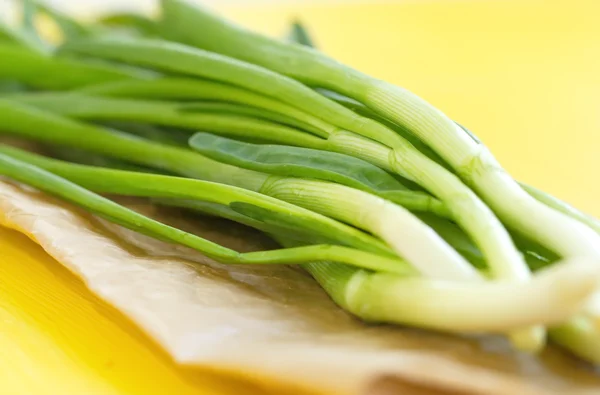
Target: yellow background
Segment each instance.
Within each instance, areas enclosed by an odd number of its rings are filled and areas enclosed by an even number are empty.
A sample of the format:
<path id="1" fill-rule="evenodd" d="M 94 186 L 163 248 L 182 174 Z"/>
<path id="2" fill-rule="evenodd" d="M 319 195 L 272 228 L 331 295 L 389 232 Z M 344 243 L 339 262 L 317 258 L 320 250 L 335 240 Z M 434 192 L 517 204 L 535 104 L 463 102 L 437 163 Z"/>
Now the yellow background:
<path id="1" fill-rule="evenodd" d="M 600 164 L 597 145 L 600 141 L 600 24 L 596 21 L 600 11 L 599 1 L 516 1 L 428 1 L 391 4 L 330 6 L 274 6 L 257 9 L 246 8 L 222 9 L 225 13 L 243 23 L 270 34 L 281 34 L 292 15 L 299 17 L 312 29 L 321 48 L 341 60 L 371 74 L 407 87 L 427 99 L 479 135 L 514 176 L 551 192 L 596 215 L 600 215 L 600 191 L 594 175 Z M 90 294 L 78 280 L 22 235 L 0 228 L 0 394 L 161 394 L 167 392 L 181 394 L 261 394 L 261 388 L 252 387 L 240 380 L 178 367 L 130 322 Z"/>

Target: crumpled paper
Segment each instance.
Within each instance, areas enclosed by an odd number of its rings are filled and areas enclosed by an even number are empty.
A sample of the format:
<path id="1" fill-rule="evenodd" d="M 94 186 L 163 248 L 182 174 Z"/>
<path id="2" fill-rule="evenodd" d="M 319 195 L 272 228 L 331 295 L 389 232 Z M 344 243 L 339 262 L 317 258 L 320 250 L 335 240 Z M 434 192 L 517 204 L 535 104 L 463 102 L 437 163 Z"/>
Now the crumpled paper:
<path id="1" fill-rule="evenodd" d="M 506 341 L 498 337 L 464 338 L 408 328 L 366 325 L 338 308 L 307 273 L 293 266 L 248 266 L 219 264 L 190 249 L 155 240 L 101 220 L 74 206 L 27 187 L 0 178 L 0 224 L 21 231 L 38 243 L 52 256 L 82 278 L 90 289 L 129 317 L 166 350 L 178 363 L 199 366 L 285 387 L 288 394 L 291 388 L 315 393 L 349 395 L 376 394 L 530 395 L 545 394 L 600 394 L 600 378 L 589 366 L 551 347 L 538 357 L 512 352 Z M 197 216 L 188 212 L 156 207 L 143 200 L 119 199 L 121 203 L 147 215 L 241 251 L 272 248 L 273 244 L 258 233 L 225 221 Z"/>

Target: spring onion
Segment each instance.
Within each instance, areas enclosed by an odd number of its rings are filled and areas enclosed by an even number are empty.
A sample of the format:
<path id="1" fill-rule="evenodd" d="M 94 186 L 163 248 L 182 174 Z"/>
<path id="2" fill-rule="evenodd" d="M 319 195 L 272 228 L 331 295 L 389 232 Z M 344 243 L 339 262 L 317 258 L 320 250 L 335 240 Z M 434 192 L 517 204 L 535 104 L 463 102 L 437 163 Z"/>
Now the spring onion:
<path id="1" fill-rule="evenodd" d="M 183 0 L 163 0 L 163 28 L 168 37 L 212 51 L 247 61 L 287 75 L 311 85 L 326 88 L 345 95 L 361 102 L 383 116 L 408 129 L 432 148 L 450 164 L 467 184 L 475 188 L 507 225 L 528 234 L 543 245 L 551 246 L 558 253 L 564 256 L 578 256 L 584 253 L 595 258 L 600 257 L 600 238 L 588 228 L 538 202 L 521 189 L 502 168 L 489 151 L 483 145 L 476 142 L 457 125 L 437 109 L 407 90 L 373 78 L 333 60 L 313 49 L 267 38 L 238 27 L 199 7 L 195 7 Z M 393 147 L 387 136 L 372 136 L 377 140 Z M 196 26 L 202 26 L 204 34 L 194 34 Z"/>
<path id="2" fill-rule="evenodd" d="M 503 278 L 511 278 L 521 281 L 529 278 L 529 271 L 523 259 L 514 246 L 506 230 L 485 204 L 454 175 L 415 149 L 410 143 L 388 128 L 368 118 L 362 117 L 348 109 L 324 97 L 298 82 L 263 68 L 210 52 L 159 40 L 132 40 L 86 39 L 67 43 L 62 49 L 62 53 L 92 56 L 121 61 L 139 66 L 148 66 L 162 71 L 184 73 L 225 82 L 280 99 L 288 104 L 302 109 L 316 117 L 324 119 L 341 128 L 348 129 L 330 135 L 325 148 L 355 155 L 396 171 L 401 175 L 420 184 L 441 200 L 448 207 L 454 218 L 466 228 L 485 254 L 494 275 Z M 379 139 L 397 148 L 393 150 L 367 138 Z M 299 140 L 296 145 L 305 146 Z"/>
<path id="3" fill-rule="evenodd" d="M 308 262 L 321 259 L 332 260 L 377 270 L 390 271 L 405 274 L 415 273 L 412 269 L 398 260 L 340 246 L 328 245 L 315 245 L 275 250 L 244 253 L 238 253 L 207 240 L 157 222 L 106 199 L 60 177 L 14 157 L 20 155 L 14 150 L 0 149 L 4 152 L 0 156 L 0 174 L 13 178 L 77 204 L 96 214 L 128 228 L 154 237 L 175 242 L 199 250 L 209 257 L 224 263 L 249 264 L 284 264 Z M 191 180 L 158 180 L 162 185 L 160 189 L 152 189 L 152 182 L 160 176 L 122 172 L 113 170 L 88 170 L 93 174 L 86 174 L 86 168 L 78 167 L 73 170 L 75 180 L 78 176 L 89 181 L 94 177 L 106 177 L 111 181 L 116 181 L 116 185 L 101 184 L 100 190 L 111 192 L 117 190 L 126 194 L 141 196 L 152 196 L 159 195 L 176 196 L 181 195 L 171 189 L 181 181 L 179 185 Z M 217 196 L 227 199 L 227 191 L 236 196 L 236 191 L 229 187 L 217 184 L 210 185 L 206 184 L 181 185 L 180 190 L 194 191 L 195 195 L 205 199 L 210 196 Z M 248 201 L 254 196 L 245 192 L 235 197 L 247 197 Z M 65 173 L 70 173 L 71 169 L 66 169 Z"/>
<path id="4" fill-rule="evenodd" d="M 224 263 L 261 264 L 298 263 L 308 260 L 320 260 L 324 262 L 307 264 L 309 269 L 339 303 L 350 311 L 366 320 L 375 321 L 385 320 L 454 331 L 502 331 L 505 325 L 518 325 L 541 321 L 550 323 L 575 310 L 595 284 L 594 277 L 589 274 L 589 266 L 583 265 L 562 266 L 547 273 L 527 286 L 516 286 L 510 283 L 488 284 L 465 284 L 429 279 L 417 279 L 404 275 L 385 275 L 381 272 L 357 271 L 348 266 L 327 262 L 342 257 L 356 261 L 385 262 L 402 271 L 402 263 L 395 260 L 371 256 L 364 252 L 333 246 L 290 246 L 284 249 L 240 254 L 198 237 L 147 218 L 51 173 L 13 156 L 18 156 L 31 158 L 31 154 L 18 154 L 17 150 L 9 148 L 0 153 L 0 173 L 68 200 L 112 221 L 140 232 L 195 248 Z M 496 314 L 488 314 L 485 320 L 478 318 L 482 308 L 486 308 L 491 302 Z M 123 181 L 135 174 L 120 173 Z M 78 170 L 94 172 L 98 170 L 77 167 Z M 372 300 L 386 301 L 380 305 L 373 305 Z M 384 299 L 378 294 L 383 291 L 388 295 Z M 565 288 L 556 286 L 558 278 Z M 144 183 L 136 183 L 142 192 Z M 106 185 L 108 190 L 120 189 Z M 163 189 L 169 195 L 169 186 Z M 536 311 L 533 317 L 528 310 Z M 406 274 L 411 274 L 410 269 L 406 269 Z M 99 170 L 106 175 L 107 170 Z"/>
<path id="5" fill-rule="evenodd" d="M 406 209 L 373 195 L 341 185 L 315 180 L 273 176 L 220 163 L 186 150 L 154 143 L 80 123 L 15 102 L 0 99 L 0 114 L 6 125 L 0 133 L 11 133 L 45 142 L 87 149 L 139 164 L 163 169 L 186 176 L 230 184 L 255 191 L 287 201 L 365 229 L 381 237 L 401 256 L 407 259 L 423 272 L 436 276 L 479 278 L 475 269 L 440 237 Z M 52 130 L 51 134 L 43 132 Z"/>
<path id="6" fill-rule="evenodd" d="M 192 247 L 223 263 L 246 264 L 297 263 L 307 270 L 339 306 L 366 321 L 402 324 L 451 332 L 486 332 L 507 334 L 518 349 L 533 351 L 543 348 L 547 326 L 550 340 L 595 363 L 600 362 L 599 222 L 538 189 L 514 182 L 474 134 L 410 92 L 351 69 L 313 48 L 307 32 L 295 22 L 289 42 L 274 40 L 249 32 L 183 0 L 163 0 L 160 21 L 134 15 L 118 15 L 87 25 L 28 0 L 22 28 L 0 34 L 0 56 L 11 60 L 1 64 L 0 133 L 39 142 L 54 159 L 0 144 L 0 174 L 62 198 L 121 225 L 158 238 Z M 275 239 L 283 248 L 242 254 L 144 217 L 96 193 L 129 195 L 228 219 L 258 229 Z M 22 37 L 39 38 L 32 21 L 36 12 L 44 12 L 57 23 L 67 41 L 51 52 Z"/>

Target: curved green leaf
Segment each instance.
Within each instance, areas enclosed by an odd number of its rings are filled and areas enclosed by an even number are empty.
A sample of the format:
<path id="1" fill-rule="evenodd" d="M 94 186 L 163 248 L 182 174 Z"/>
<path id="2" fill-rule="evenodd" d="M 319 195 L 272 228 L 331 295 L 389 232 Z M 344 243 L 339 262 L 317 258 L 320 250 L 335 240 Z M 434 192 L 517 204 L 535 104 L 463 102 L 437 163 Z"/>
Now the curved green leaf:
<path id="1" fill-rule="evenodd" d="M 239 104 L 262 109 L 272 114 L 279 114 L 295 121 L 292 125 L 322 137 L 326 137 L 328 133 L 337 130 L 334 126 L 301 110 L 264 95 L 246 89 L 221 82 L 210 80 L 194 78 L 172 77 L 164 77 L 151 80 L 127 80 L 101 84 L 82 88 L 80 92 L 98 96 L 102 96 L 159 100 L 168 100 L 189 101 L 204 100 Z"/>
<path id="2" fill-rule="evenodd" d="M 363 160 L 343 154 L 300 147 L 277 145 L 262 145 L 246 143 L 206 133 L 195 133 L 189 141 L 190 147 L 204 155 L 223 162 L 250 169 L 283 176 L 320 179 L 336 182 L 366 191 L 380 191 L 407 190 L 408 188 L 383 170 Z"/>
<path id="3" fill-rule="evenodd" d="M 156 101 L 150 101 L 105 97 L 96 97 L 80 93 L 67 93 L 43 93 L 14 95 L 11 99 L 65 116 L 81 119 L 99 121 L 130 121 L 198 130 L 204 130 L 222 134 L 265 141 L 270 141 L 283 144 L 302 145 L 313 147 L 321 147 L 326 141 L 317 137 L 286 126 L 247 116 L 216 111 L 212 108 L 208 108 L 206 112 L 201 112 L 202 104 L 196 104 Z"/>
<path id="4" fill-rule="evenodd" d="M 383 139 L 393 144 L 398 142 L 398 135 L 382 125 L 368 118 L 361 117 L 352 111 L 324 97 L 305 85 L 293 79 L 259 66 L 216 53 L 169 41 L 144 39 L 83 39 L 68 43 L 61 48 L 61 53 L 93 56 L 105 59 L 111 59 L 131 64 L 144 66 L 160 70 L 203 77 L 239 86 L 274 98 L 301 109 L 318 118 L 324 119 L 341 128 L 375 139 Z"/>
<path id="5" fill-rule="evenodd" d="M 298 147 L 275 145 L 262 145 L 247 143 L 225 138 L 206 133 L 197 133 L 189 141 L 191 147 L 205 156 L 209 157 L 222 162 L 244 168 L 281 176 L 305 178 L 312 178 L 334 182 L 372 193 L 381 196 L 411 209 L 422 211 L 430 211 L 449 216 L 448 212 L 439 201 L 426 193 L 410 190 L 397 179 L 378 167 L 360 159 L 347 155 L 331 152 Z"/>
<path id="6" fill-rule="evenodd" d="M 279 219 L 288 218 L 287 222 L 293 221 L 294 226 L 302 227 L 313 233 L 324 235 L 342 245 L 357 247 L 369 251 L 391 255 L 390 249 L 377 239 L 356 229 L 324 216 L 277 199 L 233 186 L 200 180 L 154 174 L 125 171 L 73 164 L 44 157 L 6 146 L 0 146 L 0 152 L 28 162 L 66 178 L 84 187 L 100 193 L 109 193 L 156 198 L 191 199 L 229 205 L 242 202 L 263 208 L 269 212 L 281 213 Z"/>
<path id="7" fill-rule="evenodd" d="M 254 206 L 283 217 L 289 216 L 288 224 L 292 226 L 312 226 L 314 232 L 324 226 L 324 234 L 335 230 L 334 221 L 314 213 L 274 199 L 231 186 L 196 180 L 75 165 L 43 158 L 14 148 L 0 145 L 0 174 L 4 175 L 63 198 L 111 221 L 144 234 L 185 245 L 198 250 L 213 258 L 226 263 L 253 263 L 257 264 L 300 263 L 313 260 L 328 259 L 369 269 L 412 274 L 412 269 L 400 260 L 342 246 L 328 245 L 316 245 L 282 250 L 264 251 L 240 254 L 209 241 L 165 225 L 129 210 L 78 185 L 84 185 L 100 192 L 150 197 L 193 198 L 221 204 Z M 73 182 L 33 165 L 33 161 L 67 177 Z M 368 247 L 376 250 L 378 243 L 373 239 L 374 243 Z M 295 214 L 298 218 L 293 220 Z"/>

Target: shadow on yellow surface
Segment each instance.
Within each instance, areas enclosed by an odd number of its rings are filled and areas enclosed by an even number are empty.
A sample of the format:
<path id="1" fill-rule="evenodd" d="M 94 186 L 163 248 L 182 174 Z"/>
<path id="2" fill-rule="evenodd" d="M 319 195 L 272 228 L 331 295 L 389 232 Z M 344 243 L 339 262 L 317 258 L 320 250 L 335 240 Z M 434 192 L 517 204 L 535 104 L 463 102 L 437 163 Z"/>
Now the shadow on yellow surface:
<path id="1" fill-rule="evenodd" d="M 598 151 L 600 119 L 600 24 L 596 23 L 600 4 L 594 1 L 545 2 L 539 1 L 447 1 L 398 4 L 331 6 L 279 6 L 268 9 L 221 9 L 227 14 L 240 21 L 270 34 L 281 34 L 292 16 L 300 17 L 314 31 L 319 46 L 339 59 L 369 73 L 402 85 L 416 92 L 474 131 L 489 145 L 509 171 L 519 178 L 549 191 L 599 216 L 600 188 L 592 177 L 600 162 Z M 123 316 L 94 297 L 79 280 L 22 235 L 0 228 L 0 394 L 138 394 L 187 393 L 260 394 L 260 389 L 240 380 L 176 367 L 168 357 Z"/>

